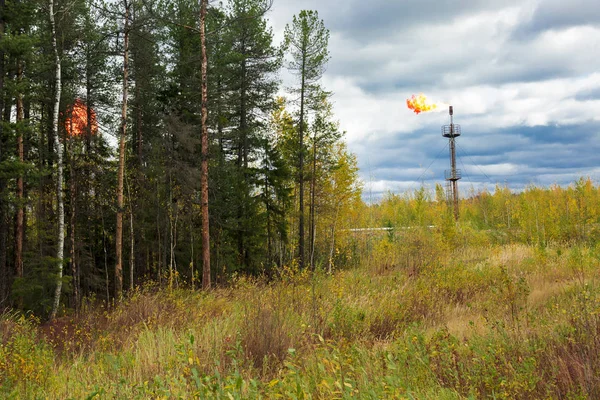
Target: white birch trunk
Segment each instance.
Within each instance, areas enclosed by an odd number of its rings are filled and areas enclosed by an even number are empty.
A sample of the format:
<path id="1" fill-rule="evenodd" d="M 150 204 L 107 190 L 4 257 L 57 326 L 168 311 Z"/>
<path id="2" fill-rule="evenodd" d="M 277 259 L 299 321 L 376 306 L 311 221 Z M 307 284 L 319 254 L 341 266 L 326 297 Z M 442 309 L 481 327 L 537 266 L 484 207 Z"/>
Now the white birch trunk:
<path id="1" fill-rule="evenodd" d="M 50 319 L 54 319 L 58 311 L 62 289 L 63 262 L 64 254 L 64 233 L 65 225 L 63 193 L 63 149 L 60 143 L 58 131 L 58 124 L 62 82 L 61 81 L 61 67 L 57 44 L 53 0 L 49 0 L 49 15 L 50 19 L 52 43 L 55 59 L 55 95 L 53 107 L 52 126 L 52 132 L 57 154 L 57 185 L 58 223 L 57 251 L 58 269 L 57 285 L 55 290 L 53 306 Z"/>

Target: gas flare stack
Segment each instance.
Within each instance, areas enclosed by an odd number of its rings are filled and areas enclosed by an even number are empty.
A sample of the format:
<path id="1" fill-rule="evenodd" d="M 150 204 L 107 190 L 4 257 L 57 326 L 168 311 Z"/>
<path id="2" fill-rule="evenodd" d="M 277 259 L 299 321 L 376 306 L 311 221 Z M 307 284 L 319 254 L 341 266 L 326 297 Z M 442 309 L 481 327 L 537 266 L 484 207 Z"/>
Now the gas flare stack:
<path id="1" fill-rule="evenodd" d="M 446 189 L 448 203 L 452 205 L 455 220 L 458 220 L 459 214 L 459 207 L 458 202 L 459 198 L 458 187 L 458 180 L 462 178 L 461 170 L 456 168 L 456 147 L 455 138 L 461 135 L 461 126 L 453 123 L 453 106 L 449 106 L 450 124 L 442 126 L 442 136 L 449 139 L 450 159 L 451 169 L 445 171 Z"/>

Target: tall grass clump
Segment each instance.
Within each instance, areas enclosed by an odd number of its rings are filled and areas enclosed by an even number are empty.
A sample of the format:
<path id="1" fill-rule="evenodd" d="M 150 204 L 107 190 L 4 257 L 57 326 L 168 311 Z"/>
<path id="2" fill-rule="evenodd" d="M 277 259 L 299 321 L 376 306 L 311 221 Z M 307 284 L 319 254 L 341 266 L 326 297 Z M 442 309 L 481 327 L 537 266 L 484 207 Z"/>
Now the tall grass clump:
<path id="1" fill-rule="evenodd" d="M 52 374 L 53 355 L 50 347 L 43 341 L 38 341 L 36 329 L 37 321 L 32 317 L 15 314 L 5 313 L 0 316 L 0 397 L 7 398 L 28 398 L 33 397 L 35 393 L 43 392 L 50 382 Z"/>

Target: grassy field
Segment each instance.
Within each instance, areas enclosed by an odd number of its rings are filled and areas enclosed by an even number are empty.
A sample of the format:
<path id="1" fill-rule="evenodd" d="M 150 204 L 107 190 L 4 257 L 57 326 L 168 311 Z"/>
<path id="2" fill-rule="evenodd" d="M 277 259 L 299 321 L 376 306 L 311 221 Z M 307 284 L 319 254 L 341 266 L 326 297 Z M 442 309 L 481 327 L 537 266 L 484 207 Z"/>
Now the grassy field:
<path id="1" fill-rule="evenodd" d="M 588 244 L 536 247 L 517 244 L 506 245 L 464 246 L 451 251 L 422 233 L 407 241 L 382 238 L 356 269 L 335 271 L 332 275 L 284 270 L 276 281 L 242 278 L 233 279 L 230 286 L 207 292 L 141 288 L 117 307 L 107 310 L 90 299 L 80 314 L 63 317 L 50 324 L 40 324 L 33 317 L 5 313 L 0 324 L 0 398 L 92 399 L 199 398 L 247 399 L 270 398 L 297 399 L 393 398 L 446 399 L 479 398 L 600 398 L 600 283 L 598 279 L 600 249 Z"/>

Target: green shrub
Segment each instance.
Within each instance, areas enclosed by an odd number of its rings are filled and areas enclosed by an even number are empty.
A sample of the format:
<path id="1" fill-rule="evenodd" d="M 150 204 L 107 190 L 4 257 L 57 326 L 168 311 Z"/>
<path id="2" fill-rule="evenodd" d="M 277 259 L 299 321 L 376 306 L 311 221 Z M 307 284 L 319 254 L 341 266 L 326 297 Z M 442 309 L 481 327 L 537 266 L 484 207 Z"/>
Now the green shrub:
<path id="1" fill-rule="evenodd" d="M 5 315 L 0 318 L 3 333 L 0 345 L 0 395 L 8 397 L 15 396 L 21 398 L 30 398 L 47 386 L 51 376 L 51 371 L 54 360 L 52 350 L 45 342 L 38 340 L 34 326 L 35 321 L 22 316 L 17 317 Z"/>

